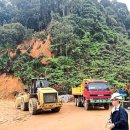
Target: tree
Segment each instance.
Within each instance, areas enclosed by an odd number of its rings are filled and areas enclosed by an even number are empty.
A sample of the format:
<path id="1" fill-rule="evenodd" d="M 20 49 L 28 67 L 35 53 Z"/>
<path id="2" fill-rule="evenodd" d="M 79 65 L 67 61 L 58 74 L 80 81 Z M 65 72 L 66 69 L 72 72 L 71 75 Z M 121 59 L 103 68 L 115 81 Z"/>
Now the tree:
<path id="1" fill-rule="evenodd" d="M 125 25 L 127 30 L 130 29 L 130 15 L 128 15 L 125 21 Z"/>
<path id="2" fill-rule="evenodd" d="M 130 40 L 130 28 L 128 31 L 128 37 Z"/>
<path id="3" fill-rule="evenodd" d="M 17 77 L 21 77 L 19 78 L 22 79 L 23 83 L 27 84 L 31 83 L 31 79 L 35 77 L 40 77 L 44 75 L 44 67 L 41 62 L 38 58 L 34 58 L 34 59 L 27 54 L 21 54 L 16 56 L 14 61 L 13 62 L 12 71 L 13 71 L 15 76 Z"/>
<path id="4" fill-rule="evenodd" d="M 72 33 L 74 32 L 72 25 L 67 21 L 69 20 L 65 19 L 62 18 L 60 19 L 57 21 L 58 20 L 53 20 L 48 28 L 48 32 L 50 33 L 53 38 L 52 37 L 53 46 L 52 44 L 53 52 L 54 52 L 56 56 L 69 56 L 71 55 L 71 51 L 74 47 L 74 44 L 76 44 L 76 35 Z"/>
<path id="5" fill-rule="evenodd" d="M 101 0 L 100 3 L 105 7 L 111 6 L 111 4 L 110 0 Z"/>
<path id="6" fill-rule="evenodd" d="M 9 3 L 8 3 L 4 0 L 0 0 L 0 25 L 1 25 L 11 22 L 11 20 L 14 16 L 13 6 Z"/>
<path id="7" fill-rule="evenodd" d="M 27 29 L 19 23 L 13 23 L 9 24 L 4 24 L 4 25 L 0 27 L 0 44 L 7 44 L 5 43 L 13 44 L 14 45 L 19 44 L 23 41 L 27 34 Z"/>
<path id="8" fill-rule="evenodd" d="M 1 57 L 0 55 L 0 72 L 3 73 L 7 73 L 5 72 L 9 73 L 10 71 L 10 58 L 8 54 L 8 52 L 4 53 Z"/>

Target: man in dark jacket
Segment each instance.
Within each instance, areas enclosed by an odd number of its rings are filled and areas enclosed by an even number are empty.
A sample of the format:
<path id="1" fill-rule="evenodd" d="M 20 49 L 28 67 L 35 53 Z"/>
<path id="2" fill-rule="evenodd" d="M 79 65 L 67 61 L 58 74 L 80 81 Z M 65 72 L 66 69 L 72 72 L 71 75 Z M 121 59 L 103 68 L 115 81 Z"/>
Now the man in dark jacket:
<path id="1" fill-rule="evenodd" d="M 128 115 L 124 108 L 122 106 L 121 108 L 120 101 L 122 100 L 122 96 L 118 93 L 114 93 L 113 95 L 112 93 L 111 99 L 113 107 L 112 110 L 110 117 L 111 122 L 108 127 L 109 127 L 109 130 L 129 130 L 128 119 Z"/>

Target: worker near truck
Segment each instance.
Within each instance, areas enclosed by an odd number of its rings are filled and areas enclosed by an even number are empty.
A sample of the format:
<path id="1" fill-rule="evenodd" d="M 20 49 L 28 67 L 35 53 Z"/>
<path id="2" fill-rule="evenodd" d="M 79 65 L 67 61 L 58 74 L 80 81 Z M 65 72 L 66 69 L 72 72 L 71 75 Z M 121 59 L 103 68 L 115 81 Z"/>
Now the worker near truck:
<path id="1" fill-rule="evenodd" d="M 128 115 L 125 109 L 120 105 L 120 101 L 122 100 L 122 96 L 118 93 L 113 93 L 110 100 L 111 100 L 113 106 L 110 116 L 110 124 L 108 126 L 109 130 L 129 130 L 128 119 Z"/>

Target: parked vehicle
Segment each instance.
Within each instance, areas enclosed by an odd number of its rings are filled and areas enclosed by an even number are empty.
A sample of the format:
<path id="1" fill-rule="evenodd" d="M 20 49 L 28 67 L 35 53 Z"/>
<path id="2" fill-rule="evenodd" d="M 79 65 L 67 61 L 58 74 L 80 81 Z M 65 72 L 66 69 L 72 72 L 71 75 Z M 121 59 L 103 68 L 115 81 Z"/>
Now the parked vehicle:
<path id="1" fill-rule="evenodd" d="M 58 96 L 58 92 L 55 89 L 48 87 L 48 82 L 43 78 L 35 78 L 33 79 L 32 80 L 32 84 L 26 92 L 22 94 L 17 95 L 16 98 L 15 105 L 17 109 L 19 108 L 24 111 L 29 110 L 30 114 L 33 114 L 31 115 L 37 114 L 38 110 L 51 110 L 53 112 L 59 112 L 62 106 L 62 102 L 59 98 Z"/>
<path id="2" fill-rule="evenodd" d="M 110 98 L 111 96 L 111 91 L 109 89 L 109 83 L 107 81 L 103 80 L 98 80 L 88 79 L 84 79 L 81 84 L 81 85 L 77 87 L 73 87 L 72 89 L 72 93 L 74 97 L 74 102 L 75 106 L 81 107 L 79 106 L 84 106 L 85 110 L 88 110 L 94 107 L 95 106 L 104 106 L 105 109 L 109 109 Z"/>

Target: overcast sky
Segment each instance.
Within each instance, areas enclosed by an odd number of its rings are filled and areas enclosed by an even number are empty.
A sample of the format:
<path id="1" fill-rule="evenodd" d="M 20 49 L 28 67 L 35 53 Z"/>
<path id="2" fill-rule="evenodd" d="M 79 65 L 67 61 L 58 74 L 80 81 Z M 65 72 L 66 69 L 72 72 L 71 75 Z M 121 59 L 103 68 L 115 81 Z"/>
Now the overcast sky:
<path id="1" fill-rule="evenodd" d="M 117 0 L 120 2 L 126 3 L 127 6 L 130 12 L 130 0 Z"/>

